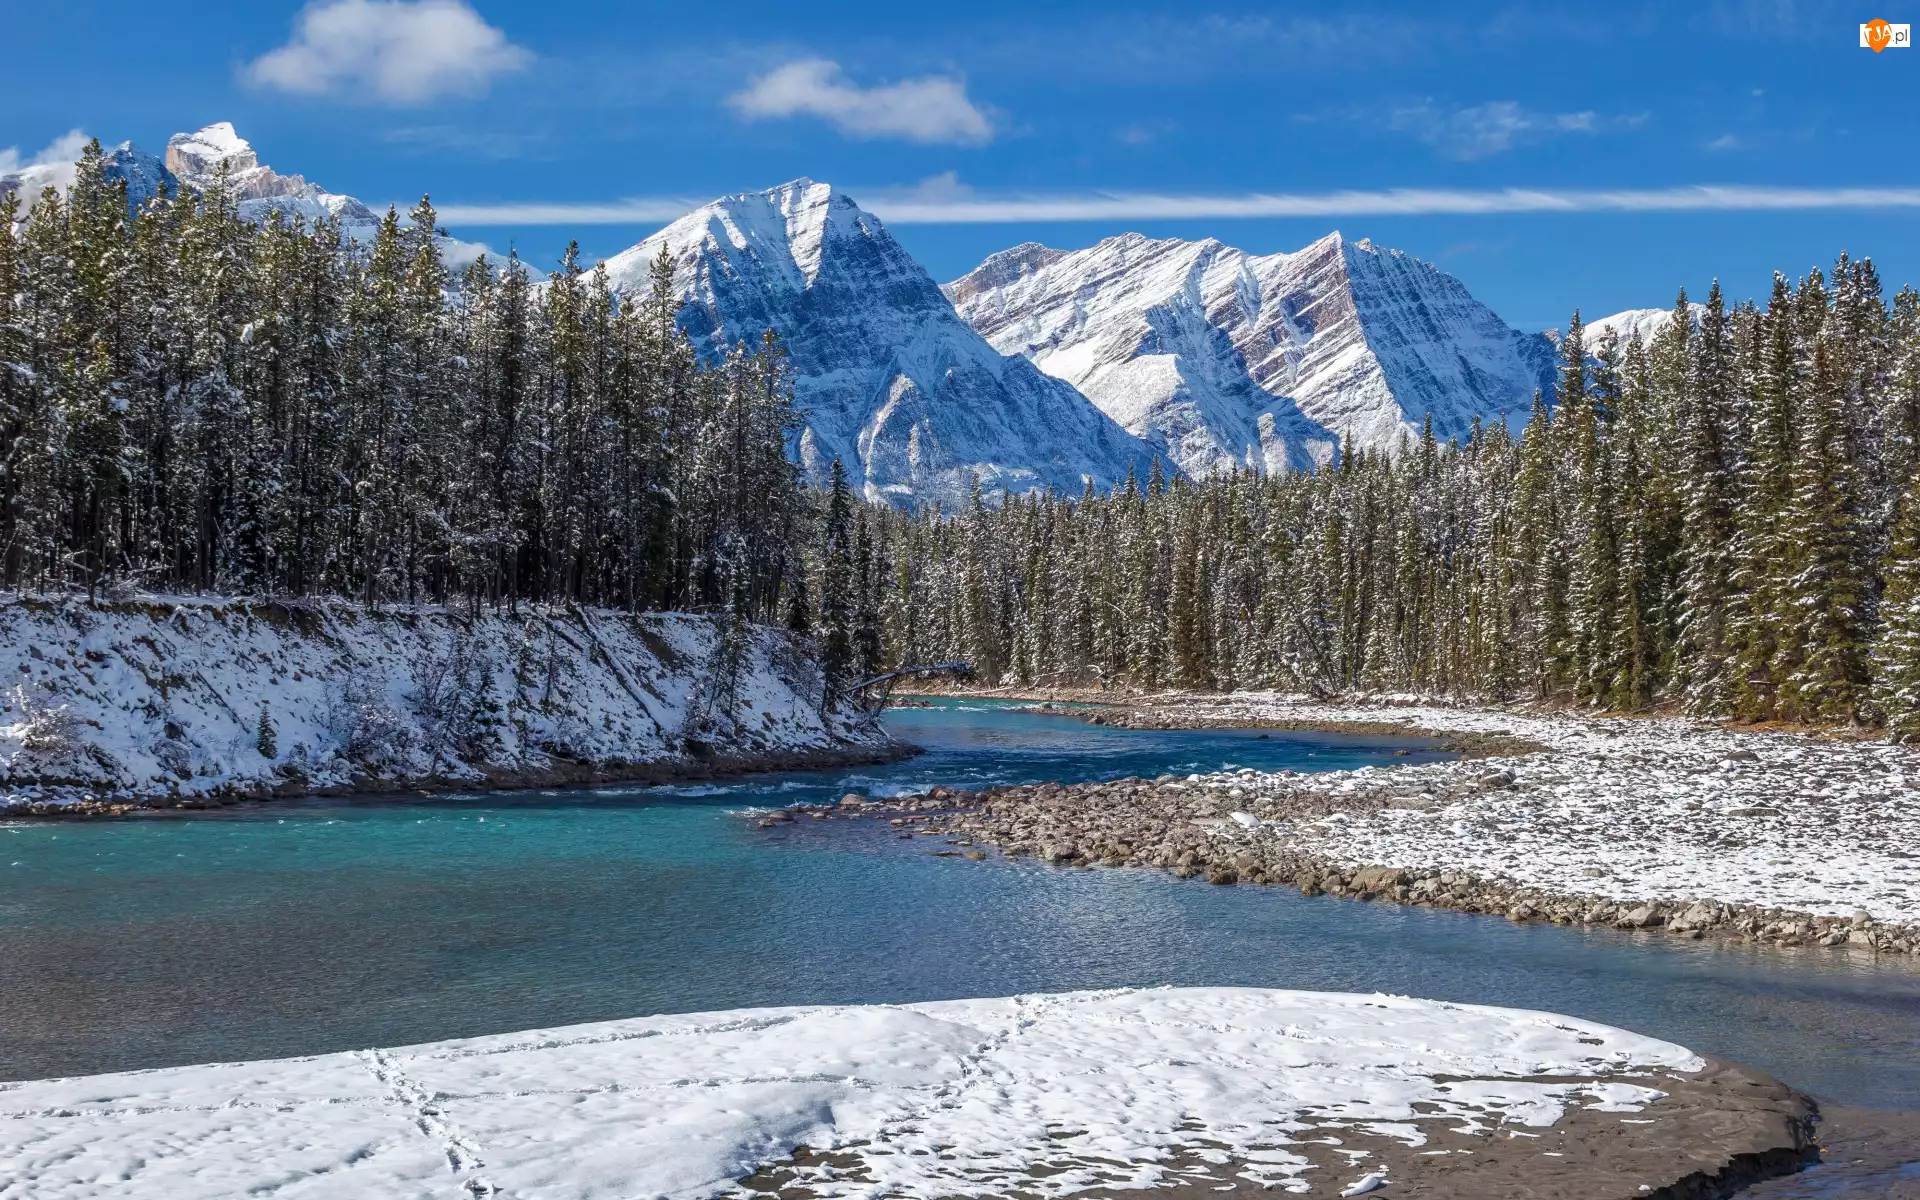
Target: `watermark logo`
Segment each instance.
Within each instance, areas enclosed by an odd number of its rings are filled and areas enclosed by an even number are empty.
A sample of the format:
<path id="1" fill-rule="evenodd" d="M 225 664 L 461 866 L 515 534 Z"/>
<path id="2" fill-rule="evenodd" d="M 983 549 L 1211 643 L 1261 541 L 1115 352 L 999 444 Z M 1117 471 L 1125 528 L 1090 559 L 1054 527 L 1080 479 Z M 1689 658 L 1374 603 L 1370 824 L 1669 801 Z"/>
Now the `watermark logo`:
<path id="1" fill-rule="evenodd" d="M 1893 24 L 1883 19 L 1876 19 L 1860 25 L 1860 46 L 1878 53 L 1889 48 L 1910 48 L 1912 44 L 1910 24 Z"/>

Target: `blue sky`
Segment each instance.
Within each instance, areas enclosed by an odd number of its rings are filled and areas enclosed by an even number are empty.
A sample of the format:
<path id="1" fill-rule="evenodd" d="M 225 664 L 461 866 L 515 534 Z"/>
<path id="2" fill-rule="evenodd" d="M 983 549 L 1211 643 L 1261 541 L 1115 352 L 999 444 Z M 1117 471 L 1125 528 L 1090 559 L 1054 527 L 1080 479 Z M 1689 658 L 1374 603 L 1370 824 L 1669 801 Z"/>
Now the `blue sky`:
<path id="1" fill-rule="evenodd" d="M 938 279 L 961 274 L 987 253 L 1029 239 L 1072 249 L 1132 228 L 1155 236 L 1214 237 L 1259 252 L 1293 249 L 1334 228 L 1435 261 L 1519 327 L 1557 325 L 1576 304 L 1590 315 L 1663 303 L 1719 274 L 1736 295 L 1763 295 L 1772 269 L 1800 273 L 1844 250 L 1874 255 L 1890 284 L 1920 280 L 1920 50 L 1861 50 L 1857 26 L 1875 17 L 1920 24 L 1920 12 L 1776 0 L 1657 3 L 1220 6 L 975 0 L 963 5 L 805 3 L 637 4 L 597 0 L 325 0 L 305 7 L 276 0 L 69 0 L 14 8 L 0 142 L 24 161 L 72 129 L 158 151 L 172 132 L 230 119 L 272 166 L 381 205 L 431 192 L 457 234 L 548 264 L 571 237 L 592 257 L 624 249 L 688 203 L 806 175 L 834 182 L 880 213 Z"/>

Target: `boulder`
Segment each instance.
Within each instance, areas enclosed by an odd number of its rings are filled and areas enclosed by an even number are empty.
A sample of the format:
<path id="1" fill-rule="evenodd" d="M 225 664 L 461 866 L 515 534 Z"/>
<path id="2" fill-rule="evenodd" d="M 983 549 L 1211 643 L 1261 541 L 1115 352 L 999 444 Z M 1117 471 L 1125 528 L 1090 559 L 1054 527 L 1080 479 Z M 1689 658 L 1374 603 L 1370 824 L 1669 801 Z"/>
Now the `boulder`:
<path id="1" fill-rule="evenodd" d="M 1390 892 L 1396 887 L 1410 882 L 1408 873 L 1398 868 L 1376 866 L 1362 869 L 1353 874 L 1351 885 L 1354 890 L 1362 894 L 1373 894 Z"/>

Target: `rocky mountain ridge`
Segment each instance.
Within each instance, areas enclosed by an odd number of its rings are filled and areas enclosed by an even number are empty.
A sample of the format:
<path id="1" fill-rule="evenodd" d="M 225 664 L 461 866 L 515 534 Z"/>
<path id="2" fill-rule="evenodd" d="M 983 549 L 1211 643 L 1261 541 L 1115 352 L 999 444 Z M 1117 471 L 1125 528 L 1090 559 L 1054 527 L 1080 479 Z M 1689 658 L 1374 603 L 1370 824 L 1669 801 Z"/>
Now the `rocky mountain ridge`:
<path id="1" fill-rule="evenodd" d="M 788 348 L 806 421 L 793 452 L 816 481 L 839 458 L 869 499 L 963 503 L 977 481 L 983 493 L 1113 486 L 1157 456 L 1195 477 L 1224 469 L 1303 470 L 1331 461 L 1342 443 L 1391 450 L 1418 434 L 1429 413 L 1439 437 L 1465 437 L 1475 420 L 1523 422 L 1534 390 L 1553 386 L 1556 338 L 1514 330 L 1433 264 L 1335 232 L 1298 251 L 1257 256 L 1221 243 L 1120 234 L 1074 252 L 1028 242 L 993 255 L 942 289 L 873 215 L 830 185 L 807 180 L 721 198 L 693 211 L 605 264 L 616 287 L 641 292 L 662 246 L 674 264 L 681 326 L 711 355 L 774 329 Z M 163 161 L 126 142 L 108 153 L 108 169 L 140 204 L 161 188 L 207 189 L 224 174 L 247 218 L 332 219 L 363 245 L 375 235 L 380 215 L 358 200 L 268 167 L 228 121 L 171 137 Z M 37 163 L 0 178 L 0 189 L 33 195 L 72 180 L 72 165 Z M 1631 310 L 1589 323 L 1590 341 L 1608 328 L 1649 337 L 1668 317 L 1666 309 Z M 449 264 L 467 262 L 483 248 L 446 238 Z"/>
<path id="2" fill-rule="evenodd" d="M 945 289 L 965 318 L 1002 352 L 1024 355 L 1048 373 L 1072 383 L 1131 432 L 1165 448 L 1172 461 L 1193 475 L 1231 467 L 1299 469 L 1330 460 L 1344 438 L 1361 447 L 1393 449 L 1418 433 L 1430 412 L 1438 437 L 1466 436 L 1474 420 L 1523 422 L 1535 388 L 1551 387 L 1555 357 L 1551 340 L 1510 328 L 1451 277 L 1419 259 L 1335 232 L 1296 252 L 1255 256 L 1210 238 L 1198 242 L 1123 234 L 1070 253 L 1030 243 L 995 255 Z"/>
<path id="3" fill-rule="evenodd" d="M 165 168 L 185 184 L 202 192 L 217 183 L 224 168 L 226 181 L 238 199 L 240 213 L 249 220 L 265 222 L 277 213 L 287 218 L 303 218 L 310 224 L 326 218 L 339 221 L 343 234 L 363 243 L 372 241 L 381 217 L 373 209 L 352 196 L 332 194 L 298 174 L 282 175 L 260 162 L 252 144 L 239 136 L 230 122 L 212 123 L 193 133 L 175 133 L 169 140 L 165 154 Z"/>
<path id="4" fill-rule="evenodd" d="M 1048 487 L 1068 493 L 1119 483 L 1134 469 L 1144 477 L 1155 448 L 1131 436 L 1069 384 L 1044 374 L 1023 357 L 1002 355 L 961 319 L 935 282 L 875 217 L 829 184 L 800 179 L 766 191 L 726 196 L 696 210 L 605 263 L 612 284 L 632 295 L 647 292 L 653 263 L 664 248 L 673 265 L 680 324 L 706 352 L 717 355 L 772 328 L 787 348 L 805 424 L 794 450 L 810 477 L 820 481 L 838 458 L 867 498 L 897 503 L 938 500 L 950 505 L 965 501 L 976 482 L 988 494 Z"/>

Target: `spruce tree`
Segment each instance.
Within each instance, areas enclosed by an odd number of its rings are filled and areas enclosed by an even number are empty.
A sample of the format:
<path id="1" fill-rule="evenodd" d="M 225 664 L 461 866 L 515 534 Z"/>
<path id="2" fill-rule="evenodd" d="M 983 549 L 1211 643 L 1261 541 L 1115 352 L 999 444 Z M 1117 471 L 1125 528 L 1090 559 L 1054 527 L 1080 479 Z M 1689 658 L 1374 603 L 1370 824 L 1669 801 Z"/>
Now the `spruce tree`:
<path id="1" fill-rule="evenodd" d="M 1727 614 L 1732 572 L 1730 545 L 1733 533 L 1732 464 L 1727 447 L 1732 409 L 1732 348 L 1722 294 L 1715 280 L 1693 346 L 1684 412 L 1683 446 L 1688 475 L 1683 488 L 1681 632 L 1681 666 L 1689 711 L 1707 714 L 1724 712 L 1731 695 Z"/>
<path id="2" fill-rule="evenodd" d="M 1898 506 L 1882 568 L 1885 582 L 1880 611 L 1882 624 L 1872 649 L 1872 703 L 1891 736 L 1910 741 L 1920 737 L 1920 475 L 1910 476 Z"/>
<path id="3" fill-rule="evenodd" d="M 1857 717 L 1861 686 L 1865 681 L 1863 637 L 1865 586 L 1857 571 L 1856 485 L 1845 454 L 1846 396 L 1844 379 L 1823 338 L 1816 343 L 1809 397 L 1794 470 L 1794 492 L 1787 524 L 1795 573 L 1785 586 L 1785 638 L 1790 644 L 1783 654 L 1794 669 L 1783 682 L 1790 716 L 1813 722 L 1851 721 Z"/>
<path id="4" fill-rule="evenodd" d="M 1784 276 L 1776 273 L 1769 305 L 1758 331 L 1762 339 L 1749 407 L 1751 424 L 1747 454 L 1741 473 L 1730 609 L 1730 638 L 1734 647 L 1732 711 L 1749 719 L 1767 719 L 1776 714 L 1781 671 L 1779 630 L 1788 617 L 1785 592 L 1791 548 L 1784 525 L 1793 496 L 1793 476 L 1797 447 L 1797 408 L 1802 387 L 1798 364 L 1791 293 Z"/>

